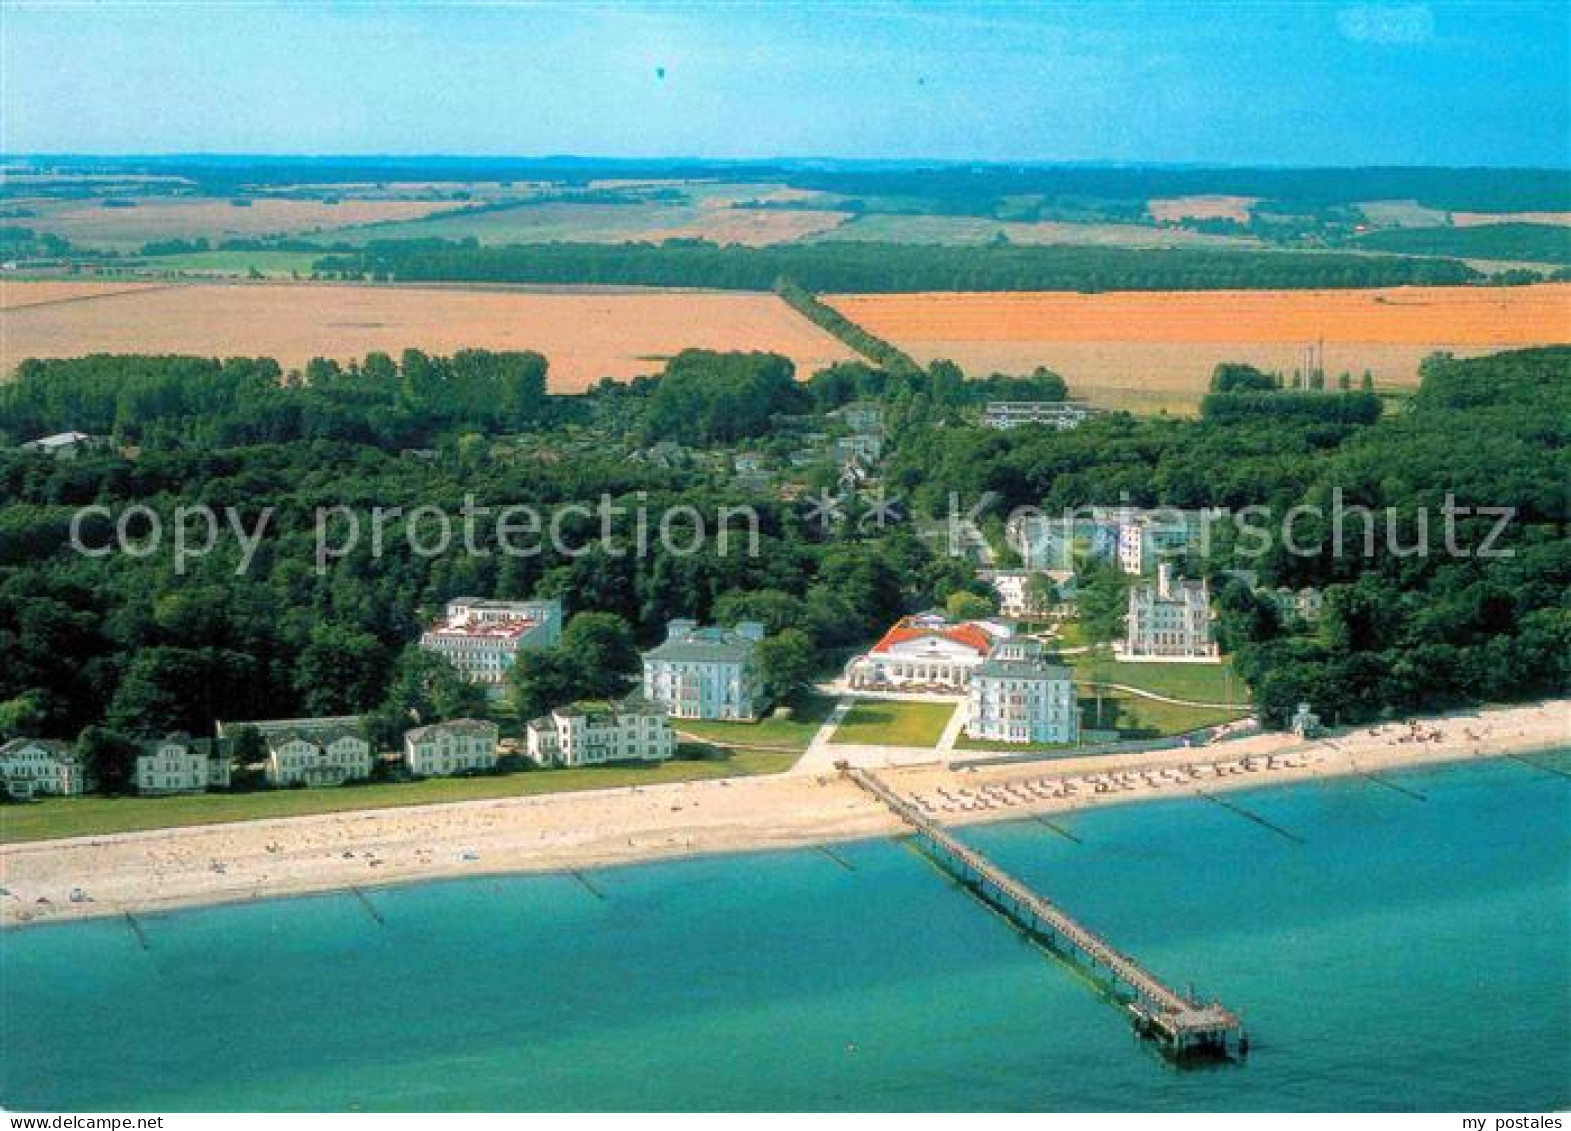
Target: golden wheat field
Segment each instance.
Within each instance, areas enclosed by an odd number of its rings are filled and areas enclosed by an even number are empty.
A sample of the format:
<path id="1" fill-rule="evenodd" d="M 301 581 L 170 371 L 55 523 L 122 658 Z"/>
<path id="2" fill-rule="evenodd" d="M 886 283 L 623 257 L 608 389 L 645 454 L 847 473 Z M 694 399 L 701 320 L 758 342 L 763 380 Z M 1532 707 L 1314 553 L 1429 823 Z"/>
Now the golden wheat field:
<path id="1" fill-rule="evenodd" d="M 75 200 L 30 202 L 35 215 L 27 221 L 31 228 L 61 236 L 82 247 L 135 251 L 147 242 L 203 238 L 213 243 L 236 238 L 253 238 L 266 235 L 296 235 L 375 223 L 412 220 L 464 207 L 467 202 L 431 200 L 345 200 L 335 204 L 320 200 L 256 199 L 241 208 L 222 198 L 136 198 L 131 207 L 107 207 L 99 200 Z"/>
<path id="2" fill-rule="evenodd" d="M 1332 375 L 1370 371 L 1380 385 L 1414 385 L 1421 358 L 1438 349 L 1466 356 L 1510 347 L 1571 342 L 1571 284 L 1548 284 L 1528 287 L 1397 288 L 1361 290 L 1066 293 L 945 293 L 829 296 L 826 301 L 849 318 L 925 362 L 942 357 L 957 361 L 968 373 L 1025 372 L 1040 364 L 1063 374 L 1073 394 L 1115 407 L 1192 410 L 1218 361 L 1241 361 L 1288 372 L 1305 364 L 1305 350 L 1312 344 L 1322 350 L 1325 369 Z"/>
<path id="3" fill-rule="evenodd" d="M 379 349 L 396 355 L 408 346 L 443 355 L 463 348 L 532 349 L 548 356 L 552 391 L 578 392 L 604 376 L 624 378 L 657 370 L 664 358 L 687 347 L 775 351 L 793 359 L 801 375 L 851 355 L 838 341 L 797 315 L 774 295 L 736 292 L 488 290 L 327 285 L 195 284 L 133 290 L 107 283 L 96 298 L 76 283 L 69 294 L 49 289 L 58 284 L 18 282 L 6 284 L 0 361 L 8 373 L 24 358 L 76 356 L 96 352 L 179 353 L 206 356 L 268 356 L 293 369 L 318 356 L 349 360 Z"/>

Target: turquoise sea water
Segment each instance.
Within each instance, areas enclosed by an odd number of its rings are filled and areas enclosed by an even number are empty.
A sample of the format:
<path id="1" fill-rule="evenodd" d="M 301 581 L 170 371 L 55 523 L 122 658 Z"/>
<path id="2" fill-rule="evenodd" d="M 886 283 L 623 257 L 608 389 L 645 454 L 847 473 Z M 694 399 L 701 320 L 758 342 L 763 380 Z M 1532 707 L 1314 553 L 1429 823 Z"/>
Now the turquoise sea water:
<path id="1" fill-rule="evenodd" d="M 469 880 L 371 891 L 382 926 L 349 894 L 187 911 L 145 919 L 146 952 L 121 920 L 37 927 L 0 935 L 0 1104 L 12 1109 L 121 1110 L 243 1109 L 1349 1109 L 1532 1110 L 1571 1105 L 1571 779 L 1502 760 L 1391 777 L 1422 800 L 1361 778 L 1229 795 L 1302 841 L 1298 843 L 1201 798 L 1116 806 L 1059 819 L 1080 844 L 1030 821 L 964 830 L 963 835 L 1170 980 L 1218 996 L 1244 1016 L 1255 1045 L 1245 1065 L 1176 1071 L 1136 1040 L 1119 1012 L 897 841 L 838 846 L 851 871 L 816 849 L 645 865 L 594 872 L 603 899 L 561 875 Z"/>

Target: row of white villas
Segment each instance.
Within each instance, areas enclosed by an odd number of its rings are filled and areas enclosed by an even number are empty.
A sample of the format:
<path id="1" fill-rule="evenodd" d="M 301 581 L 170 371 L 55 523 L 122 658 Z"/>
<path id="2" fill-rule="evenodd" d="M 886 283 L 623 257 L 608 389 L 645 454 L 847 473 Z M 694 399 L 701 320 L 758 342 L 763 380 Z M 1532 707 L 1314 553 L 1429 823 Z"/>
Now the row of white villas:
<path id="1" fill-rule="evenodd" d="M 634 695 L 619 702 L 573 704 L 530 721 L 526 727 L 526 756 L 537 765 L 570 767 L 629 761 L 663 761 L 672 758 L 676 748 L 671 724 L 663 706 Z"/>
<path id="2" fill-rule="evenodd" d="M 560 640 L 563 616 L 560 602 L 554 599 L 515 602 L 456 597 L 447 603 L 444 616 L 421 635 L 420 648 L 446 657 L 467 680 L 485 687 L 490 695 L 500 695 L 508 673 L 521 651 L 550 647 Z"/>
<path id="3" fill-rule="evenodd" d="M 1120 660 L 1135 662 L 1220 662 L 1220 652 L 1214 636 L 1208 586 L 1205 581 L 1177 578 L 1170 564 L 1164 562 L 1159 566 L 1156 581 L 1135 586 L 1129 591 L 1125 640 L 1114 650 Z"/>
<path id="4" fill-rule="evenodd" d="M 988 657 L 970 676 L 966 732 L 974 738 L 998 742 L 1071 745 L 1078 741 L 1080 732 L 1078 703 L 1070 670 L 1047 661 L 1040 641 L 1022 637 L 1002 640 Z"/>
<path id="5" fill-rule="evenodd" d="M 764 626 L 755 622 L 740 622 L 732 629 L 702 627 L 689 618 L 668 621 L 666 640 L 642 656 L 644 699 L 663 708 L 673 718 L 750 721 L 758 718 L 767 701 L 756 649 L 764 636 Z"/>

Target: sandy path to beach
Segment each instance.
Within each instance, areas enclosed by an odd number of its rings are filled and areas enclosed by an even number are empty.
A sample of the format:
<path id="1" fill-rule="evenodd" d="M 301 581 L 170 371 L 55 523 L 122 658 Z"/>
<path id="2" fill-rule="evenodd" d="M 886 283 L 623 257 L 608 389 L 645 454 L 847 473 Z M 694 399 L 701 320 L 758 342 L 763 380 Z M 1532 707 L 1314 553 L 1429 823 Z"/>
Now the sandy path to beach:
<path id="1" fill-rule="evenodd" d="M 315 816 L 0 846 L 0 924 L 30 923 L 441 878 L 512 872 L 565 870 L 699 854 L 774 849 L 900 833 L 902 826 L 880 804 L 834 773 L 745 778 Z M 1571 746 L 1571 699 L 1361 730 L 1313 742 L 1271 733 L 1200 748 L 1011 763 L 977 768 L 912 767 L 880 771 L 887 781 L 948 824 L 1003 819 L 1141 799 L 1216 791 Z"/>

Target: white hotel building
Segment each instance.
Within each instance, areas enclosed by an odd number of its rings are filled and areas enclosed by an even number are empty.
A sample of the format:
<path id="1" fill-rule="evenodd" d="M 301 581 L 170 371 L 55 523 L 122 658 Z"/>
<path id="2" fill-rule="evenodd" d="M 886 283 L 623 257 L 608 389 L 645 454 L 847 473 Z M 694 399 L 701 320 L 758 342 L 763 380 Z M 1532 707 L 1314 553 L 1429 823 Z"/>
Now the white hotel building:
<path id="1" fill-rule="evenodd" d="M 923 691 L 953 694 L 964 693 L 974 672 L 992 652 L 996 643 L 1010 635 L 1011 627 L 989 621 L 952 622 L 943 614 L 931 612 L 902 617 L 868 652 L 852 659 L 845 669 L 846 684 L 850 689 Z"/>
<path id="2" fill-rule="evenodd" d="M 970 737 L 984 740 L 1026 744 L 1075 744 L 1079 738 L 1079 708 L 1069 669 L 1044 660 L 1042 644 L 1031 638 L 1013 638 L 999 643 L 990 657 L 972 673 L 969 686 L 966 731 Z"/>
<path id="3" fill-rule="evenodd" d="M 498 694 L 520 651 L 552 646 L 561 638 L 562 608 L 558 600 L 511 602 L 457 597 L 447 603 L 444 616 L 421 635 L 420 648 L 446 657 L 469 681 L 486 687 L 489 693 Z"/>
<path id="4" fill-rule="evenodd" d="M 676 746 L 669 720 L 662 706 L 632 697 L 617 703 L 578 704 L 558 708 L 549 715 L 532 720 L 526 727 L 526 755 L 538 765 L 579 766 L 628 761 L 663 761 L 672 757 Z"/>
<path id="5" fill-rule="evenodd" d="M 697 719 L 750 721 L 758 717 L 766 702 L 761 670 L 756 655 L 757 644 L 764 638 L 764 626 L 755 622 L 740 622 L 732 631 L 717 627 L 699 627 L 693 620 L 675 619 L 668 622 L 666 641 L 643 655 L 643 697 L 661 706 L 673 717 Z"/>

